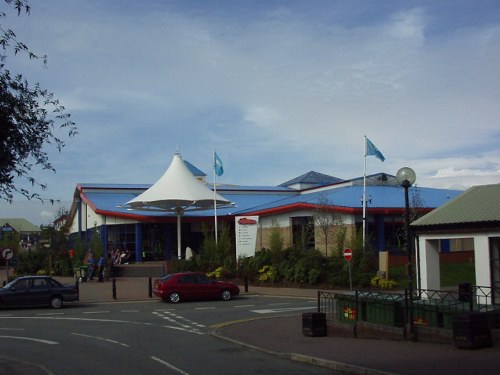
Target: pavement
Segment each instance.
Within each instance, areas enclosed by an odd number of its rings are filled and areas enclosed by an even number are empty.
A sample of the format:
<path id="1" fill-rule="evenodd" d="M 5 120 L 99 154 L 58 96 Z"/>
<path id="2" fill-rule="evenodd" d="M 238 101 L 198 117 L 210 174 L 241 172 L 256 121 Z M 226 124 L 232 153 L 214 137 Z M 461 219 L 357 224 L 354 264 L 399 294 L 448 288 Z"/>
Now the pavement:
<path id="1" fill-rule="evenodd" d="M 341 373 L 374 375 L 385 374 L 411 375 L 416 374 L 443 374 L 464 375 L 479 372 L 483 375 L 500 373 L 500 346 L 471 350 L 457 348 L 451 344 L 441 344 L 418 341 L 414 342 L 400 340 L 351 338 L 334 336 L 331 332 L 325 337 L 314 337 L 304 336 L 302 332 L 302 314 L 291 316 L 277 316 L 225 323 L 212 328 L 211 334 L 215 337 L 258 351 L 300 362 L 325 367 Z M 80 283 L 80 301 L 87 303 L 139 301 L 158 299 L 149 295 L 149 278 L 133 277 L 121 277 L 115 279 L 113 292 L 113 281 L 99 282 L 95 281 Z M 250 285 L 247 293 L 241 285 L 241 295 L 282 296 L 311 299 L 317 298 L 317 289 L 259 287 Z M 9 374 L 16 375 L 15 368 L 23 368 L 16 373 L 31 374 L 28 370 L 29 364 L 14 364 L 0 356 L 0 368 L 14 369 Z M 66 283 L 74 283 L 73 278 L 55 278 Z M 39 368 L 32 367 L 34 373 L 41 373 Z"/>

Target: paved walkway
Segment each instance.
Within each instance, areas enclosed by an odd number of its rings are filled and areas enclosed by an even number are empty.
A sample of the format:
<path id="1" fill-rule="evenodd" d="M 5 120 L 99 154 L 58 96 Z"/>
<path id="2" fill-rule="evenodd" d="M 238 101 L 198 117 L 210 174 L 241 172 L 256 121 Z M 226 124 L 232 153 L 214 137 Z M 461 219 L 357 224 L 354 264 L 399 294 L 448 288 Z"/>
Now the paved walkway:
<path id="1" fill-rule="evenodd" d="M 333 336 L 321 337 L 307 337 L 302 334 L 302 315 L 298 316 L 262 318 L 234 323 L 219 327 L 211 334 L 215 336 L 247 347 L 294 360 L 323 366 L 348 373 L 361 374 L 400 374 L 404 375 L 423 374 L 443 374 L 464 375 L 479 372 L 483 375 L 500 373 L 500 348 L 496 347 L 474 350 L 459 349 L 449 344 L 434 344 L 430 343 L 337 337 Z M 80 301 L 88 302 L 134 301 L 156 299 L 149 297 L 149 278 L 117 278 L 115 282 L 116 299 L 113 298 L 113 281 L 101 282 L 93 281 L 80 284 Z M 317 298 L 317 290 L 296 288 L 267 288 L 250 286 L 247 294 L 293 296 L 299 298 Z M 61 282 L 74 283 L 73 278 L 58 278 Z M 0 356 L 0 367 L 4 361 Z M 241 287 L 242 295 L 245 288 Z"/>

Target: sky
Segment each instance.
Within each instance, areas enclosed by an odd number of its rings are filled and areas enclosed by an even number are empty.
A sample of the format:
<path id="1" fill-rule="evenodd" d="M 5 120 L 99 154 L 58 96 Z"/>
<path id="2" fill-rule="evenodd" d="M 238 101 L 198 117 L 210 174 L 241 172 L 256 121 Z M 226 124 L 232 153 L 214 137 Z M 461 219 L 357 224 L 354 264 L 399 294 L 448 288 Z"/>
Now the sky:
<path id="1" fill-rule="evenodd" d="M 386 158 L 384 162 L 367 156 L 366 174 L 383 172 L 394 175 L 401 166 L 414 168 L 419 186 L 462 190 L 475 185 L 500 183 L 500 2 L 495 0 L 390 1 L 354 0 L 261 1 L 243 0 L 198 1 L 190 0 L 113 0 L 31 1 L 31 15 L 18 15 L 2 1 L 7 17 L 1 20 L 3 28 L 11 28 L 36 54 L 49 56 L 47 66 L 19 55 L 8 58 L 9 69 L 53 92 L 78 126 L 79 134 L 71 139 L 60 133 L 67 144 L 62 152 L 46 148 L 56 173 L 33 169 L 34 178 L 48 187 L 39 195 L 62 203 L 35 202 L 16 197 L 14 204 L 0 202 L 0 217 L 24 217 L 36 225 L 52 223 L 59 209 L 69 207 L 77 183 L 154 183 L 165 172 L 176 152 L 207 174 L 207 181 L 213 181 L 213 149 L 223 161 L 224 173 L 216 182 L 233 184 L 275 186 L 312 170 L 348 180 L 364 174 L 365 134 Z"/>

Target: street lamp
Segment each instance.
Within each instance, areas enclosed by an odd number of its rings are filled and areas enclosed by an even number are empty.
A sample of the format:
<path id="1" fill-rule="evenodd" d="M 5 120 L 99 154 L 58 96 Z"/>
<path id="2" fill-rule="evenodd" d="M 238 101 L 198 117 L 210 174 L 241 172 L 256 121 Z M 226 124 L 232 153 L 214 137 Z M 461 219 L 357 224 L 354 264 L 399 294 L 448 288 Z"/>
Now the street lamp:
<path id="1" fill-rule="evenodd" d="M 402 167 L 396 174 L 396 181 L 404 188 L 405 196 L 405 226 L 408 261 L 407 269 L 408 279 L 408 292 L 409 296 L 408 311 L 408 315 L 410 334 L 410 340 L 415 338 L 413 318 L 413 283 L 412 260 L 412 242 L 410 230 L 410 220 L 409 197 L 408 189 L 415 183 L 416 175 L 412 169 L 408 167 Z"/>

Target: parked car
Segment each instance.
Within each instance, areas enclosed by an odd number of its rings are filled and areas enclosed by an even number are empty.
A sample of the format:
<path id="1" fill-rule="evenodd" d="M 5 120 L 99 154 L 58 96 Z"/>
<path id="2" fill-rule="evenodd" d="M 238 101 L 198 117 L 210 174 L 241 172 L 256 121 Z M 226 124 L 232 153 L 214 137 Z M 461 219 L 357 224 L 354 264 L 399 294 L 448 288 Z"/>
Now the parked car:
<path id="1" fill-rule="evenodd" d="M 55 309 L 61 308 L 64 302 L 71 302 L 79 300 L 79 291 L 76 285 L 64 285 L 51 277 L 47 276 L 24 276 L 17 278 L 10 282 L 0 289 L 0 308 L 7 307 L 44 306 L 49 306 Z"/>
<path id="2" fill-rule="evenodd" d="M 238 286 L 234 283 L 214 280 L 201 273 L 191 272 L 168 274 L 159 279 L 155 280 L 153 289 L 153 293 L 164 300 L 173 303 L 177 303 L 181 301 L 191 300 L 221 299 L 225 301 L 229 300 L 234 296 L 238 295 L 240 291 Z"/>

